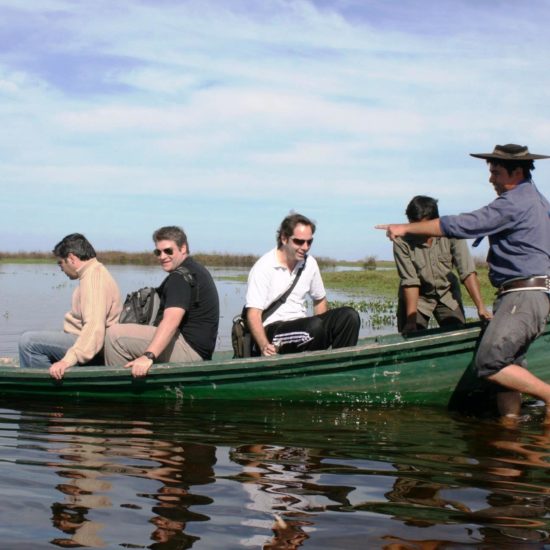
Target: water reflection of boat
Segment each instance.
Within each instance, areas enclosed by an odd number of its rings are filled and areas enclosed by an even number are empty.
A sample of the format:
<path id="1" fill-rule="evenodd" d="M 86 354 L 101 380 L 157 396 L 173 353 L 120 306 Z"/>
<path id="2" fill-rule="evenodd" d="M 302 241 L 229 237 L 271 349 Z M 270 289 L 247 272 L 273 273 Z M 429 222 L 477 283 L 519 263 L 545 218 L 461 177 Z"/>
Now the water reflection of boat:
<path id="1" fill-rule="evenodd" d="M 121 367 L 82 367 L 70 369 L 61 382 L 55 382 L 47 372 L 0 366 L 0 394 L 44 395 L 109 398 L 137 396 L 184 399 L 291 400 L 329 402 L 348 402 L 379 405 L 425 404 L 430 405 L 456 405 L 466 401 L 473 402 L 472 395 L 481 391 L 469 368 L 480 332 L 479 324 L 472 324 L 460 330 L 433 329 L 409 338 L 395 334 L 362 339 L 356 347 L 317 352 L 241 360 L 230 359 L 230 352 L 218 353 L 211 362 L 186 364 L 157 364 L 145 379 L 132 379 L 128 371 Z M 543 379 L 550 377 L 550 365 L 546 359 L 550 334 L 549 324 L 544 334 L 532 345 L 528 355 L 530 369 Z"/>
<path id="2" fill-rule="evenodd" d="M 494 421 L 457 417 L 432 407 L 378 408 L 324 404 L 271 402 L 203 401 L 121 400 L 108 404 L 95 400 L 12 399 L 2 398 L 0 462 L 3 466 L 1 503 L 4 514 L 3 548 L 41 548 L 46 544 L 68 547 L 145 548 L 172 550 L 179 548 L 255 548 L 296 550 L 300 548 L 378 548 L 383 550 L 473 548 L 544 549 L 549 545 L 548 518 L 550 489 L 548 485 L 550 434 L 537 422 L 528 422 L 519 429 L 510 429 Z"/>

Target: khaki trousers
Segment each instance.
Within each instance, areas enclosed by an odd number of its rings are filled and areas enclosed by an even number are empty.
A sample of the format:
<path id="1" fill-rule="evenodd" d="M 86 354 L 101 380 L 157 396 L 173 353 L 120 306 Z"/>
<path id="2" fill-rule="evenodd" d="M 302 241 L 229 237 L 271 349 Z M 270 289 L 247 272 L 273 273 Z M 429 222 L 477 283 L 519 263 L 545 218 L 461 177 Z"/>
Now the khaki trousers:
<path id="1" fill-rule="evenodd" d="M 123 365 L 132 360 L 143 355 L 154 336 L 157 326 L 131 324 L 115 324 L 108 328 L 106 336 L 104 352 L 106 366 L 118 366 Z M 159 356 L 156 362 L 191 362 L 202 361 L 201 357 L 188 343 L 179 332 L 177 337 L 173 339 Z"/>

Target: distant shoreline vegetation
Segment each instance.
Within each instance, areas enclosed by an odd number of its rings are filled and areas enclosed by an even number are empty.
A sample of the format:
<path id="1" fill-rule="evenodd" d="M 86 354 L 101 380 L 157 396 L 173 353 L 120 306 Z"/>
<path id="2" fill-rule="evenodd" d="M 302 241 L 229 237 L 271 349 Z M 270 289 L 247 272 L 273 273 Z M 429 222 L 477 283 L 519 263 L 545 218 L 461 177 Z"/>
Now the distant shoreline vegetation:
<path id="1" fill-rule="evenodd" d="M 97 258 L 103 263 L 109 265 L 158 265 L 158 260 L 150 251 L 136 252 L 110 251 L 97 251 Z M 195 259 L 204 264 L 215 267 L 221 266 L 232 267 L 251 267 L 259 257 L 254 255 L 238 254 L 198 253 L 192 255 Z M 35 251 L 33 252 L 0 252 L 0 263 L 54 263 L 55 259 L 51 252 L 45 252 Z"/>
<path id="2" fill-rule="evenodd" d="M 200 252 L 192 255 L 196 260 L 205 265 L 213 267 L 228 267 L 251 268 L 260 256 L 249 254 L 205 253 Z M 108 265 L 158 265 L 158 260 L 150 251 L 138 252 L 105 251 L 98 251 L 97 256 L 100 261 Z M 55 259 L 51 253 L 36 251 L 32 252 L 0 252 L 0 263 L 53 263 Z M 322 269 L 333 268 L 337 266 L 364 267 L 373 269 L 377 266 L 375 260 L 371 257 L 361 261 L 339 261 L 329 258 L 316 256 L 317 261 Z M 392 265 L 393 262 L 386 262 Z"/>
<path id="3" fill-rule="evenodd" d="M 358 297 L 376 296 L 395 299 L 399 283 L 399 279 L 394 261 L 378 260 L 373 256 L 369 256 L 359 261 L 340 261 L 329 258 L 315 256 L 323 272 L 324 284 L 329 288 L 353 293 Z M 212 267 L 250 269 L 258 258 L 256 255 L 216 253 L 197 253 L 192 256 L 203 264 Z M 149 251 L 143 252 L 98 251 L 98 259 L 107 265 L 157 265 L 157 258 Z M 52 253 L 42 252 L 18 252 L 14 253 L 0 252 L 0 263 L 55 263 Z M 486 304 L 490 305 L 494 298 L 494 290 L 489 283 L 487 273 L 487 265 L 483 258 L 474 258 L 481 288 L 482 296 Z M 467 292 L 462 288 L 462 294 L 465 305 L 472 306 L 473 304 Z M 245 273 L 224 278 L 245 282 Z"/>

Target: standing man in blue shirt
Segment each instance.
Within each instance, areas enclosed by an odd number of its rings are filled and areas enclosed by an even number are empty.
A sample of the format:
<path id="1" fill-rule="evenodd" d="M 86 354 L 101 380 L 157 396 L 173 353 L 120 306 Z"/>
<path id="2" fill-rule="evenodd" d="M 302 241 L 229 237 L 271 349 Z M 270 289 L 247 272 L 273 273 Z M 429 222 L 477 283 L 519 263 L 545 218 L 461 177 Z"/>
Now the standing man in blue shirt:
<path id="1" fill-rule="evenodd" d="M 488 235 L 490 248 L 487 259 L 491 284 L 498 289 L 494 308 L 494 316 L 482 338 L 476 355 L 475 364 L 479 376 L 498 384 L 509 391 L 499 392 L 497 398 L 500 414 L 516 418 L 520 411 L 522 393 L 526 393 L 546 402 L 546 423 L 550 423 L 550 386 L 525 369 L 525 355 L 529 346 L 544 330 L 550 311 L 550 203 L 537 189 L 531 179 L 531 172 L 534 168 L 534 160 L 550 158 L 550 156 L 531 154 L 526 146 L 509 144 L 496 146 L 492 153 L 474 154 L 470 156 L 485 159 L 489 167 L 490 179 L 498 197 L 488 205 L 472 212 L 409 224 L 377 225 L 378 229 L 384 229 L 391 240 L 408 234 L 480 239 Z"/>

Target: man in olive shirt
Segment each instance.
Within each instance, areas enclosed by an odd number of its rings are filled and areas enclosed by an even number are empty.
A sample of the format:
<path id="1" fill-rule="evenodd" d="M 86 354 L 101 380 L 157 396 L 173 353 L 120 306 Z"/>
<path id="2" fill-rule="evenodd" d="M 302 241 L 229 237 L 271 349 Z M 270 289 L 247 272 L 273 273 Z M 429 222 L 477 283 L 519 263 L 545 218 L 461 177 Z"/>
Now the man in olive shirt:
<path id="1" fill-rule="evenodd" d="M 430 319 L 433 315 L 440 326 L 462 326 L 465 320 L 459 281 L 453 271 L 454 267 L 476 306 L 480 319 L 490 320 L 491 314 L 483 303 L 474 263 L 465 240 L 440 237 L 425 237 L 412 235 L 396 239 L 393 244 L 394 257 L 400 279 L 397 319 L 399 333 L 408 333 L 427 328 Z M 406 214 L 410 222 L 439 218 L 437 200 L 426 196 L 415 196 L 407 206 Z"/>

